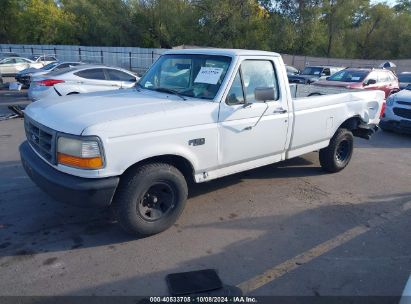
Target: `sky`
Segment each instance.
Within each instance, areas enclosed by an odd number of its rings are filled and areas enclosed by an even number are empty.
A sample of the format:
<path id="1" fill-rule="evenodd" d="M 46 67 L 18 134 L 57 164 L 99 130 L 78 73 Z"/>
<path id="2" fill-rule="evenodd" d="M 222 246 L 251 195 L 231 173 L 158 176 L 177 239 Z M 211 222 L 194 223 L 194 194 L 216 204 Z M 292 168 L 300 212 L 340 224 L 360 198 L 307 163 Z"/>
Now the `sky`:
<path id="1" fill-rule="evenodd" d="M 375 3 L 382 3 L 386 2 L 387 4 L 391 6 L 396 4 L 396 1 L 394 0 L 373 0 L 370 2 Z"/>

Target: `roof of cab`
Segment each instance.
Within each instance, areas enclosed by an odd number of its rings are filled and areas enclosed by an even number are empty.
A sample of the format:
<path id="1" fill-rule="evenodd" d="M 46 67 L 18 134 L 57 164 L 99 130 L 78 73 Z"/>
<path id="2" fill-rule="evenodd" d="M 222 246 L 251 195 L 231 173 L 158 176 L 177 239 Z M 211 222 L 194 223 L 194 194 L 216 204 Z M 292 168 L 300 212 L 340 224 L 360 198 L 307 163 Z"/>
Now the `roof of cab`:
<path id="1" fill-rule="evenodd" d="M 280 57 L 279 53 L 257 50 L 234 49 L 211 48 L 199 48 L 197 49 L 187 49 L 171 50 L 164 53 L 165 54 L 202 54 L 215 55 L 235 57 L 236 56 L 269 56 Z"/>

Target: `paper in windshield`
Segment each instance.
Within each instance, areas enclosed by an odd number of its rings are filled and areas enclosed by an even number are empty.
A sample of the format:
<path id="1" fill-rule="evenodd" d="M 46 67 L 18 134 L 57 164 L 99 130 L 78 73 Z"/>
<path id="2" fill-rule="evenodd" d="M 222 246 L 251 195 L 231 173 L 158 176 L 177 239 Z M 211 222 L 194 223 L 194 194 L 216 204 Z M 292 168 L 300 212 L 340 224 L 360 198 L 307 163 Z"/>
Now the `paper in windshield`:
<path id="1" fill-rule="evenodd" d="M 219 80 L 223 70 L 222 68 L 206 67 L 201 67 L 201 68 L 197 76 L 194 81 L 196 83 L 200 83 L 211 84 L 216 85 Z"/>

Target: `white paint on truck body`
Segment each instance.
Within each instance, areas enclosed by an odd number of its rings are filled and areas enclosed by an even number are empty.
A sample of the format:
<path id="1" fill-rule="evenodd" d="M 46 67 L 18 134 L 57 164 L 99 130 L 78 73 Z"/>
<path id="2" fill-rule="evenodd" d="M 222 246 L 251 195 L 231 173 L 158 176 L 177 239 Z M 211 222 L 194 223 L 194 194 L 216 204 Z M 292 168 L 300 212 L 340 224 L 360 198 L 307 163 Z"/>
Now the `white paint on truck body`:
<path id="1" fill-rule="evenodd" d="M 122 91 L 88 94 L 47 99 L 36 102 L 27 107 L 25 114 L 40 124 L 60 132 L 76 135 L 94 135 L 99 137 L 103 144 L 106 162 L 106 166 L 99 170 L 83 170 L 60 165 L 50 165 L 63 172 L 77 176 L 89 178 L 97 178 L 121 175 L 128 168 L 138 162 L 148 158 L 164 155 L 175 155 L 183 157 L 191 163 L 196 181 L 201 182 L 298 156 L 327 146 L 331 138 L 341 124 L 349 118 L 359 116 L 366 124 L 378 124 L 379 116 L 384 98 L 384 93 L 380 91 L 348 92 L 339 94 L 292 99 L 284 63 L 278 54 L 258 51 L 201 49 L 172 51 L 165 54 L 198 54 L 228 56 L 232 58 L 231 64 L 218 92 L 213 100 L 207 100 L 187 97 L 185 101 L 177 96 L 144 89 L 130 89 Z M 278 81 L 279 98 L 275 101 L 253 103 L 245 107 L 241 105 L 230 106 L 225 101 L 238 69 L 244 60 L 268 60 L 273 63 Z M 205 145 L 189 145 L 189 140 L 205 138 Z"/>

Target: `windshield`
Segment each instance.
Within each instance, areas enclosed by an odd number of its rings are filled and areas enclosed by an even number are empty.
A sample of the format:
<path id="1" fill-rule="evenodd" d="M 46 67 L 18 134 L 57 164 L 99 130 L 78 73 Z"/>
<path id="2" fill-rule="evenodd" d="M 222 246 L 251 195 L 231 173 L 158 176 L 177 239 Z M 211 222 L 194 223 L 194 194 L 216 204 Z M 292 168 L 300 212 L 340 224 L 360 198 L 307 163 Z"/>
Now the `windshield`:
<path id="1" fill-rule="evenodd" d="M 60 63 L 56 62 L 53 62 L 55 63 L 50 63 L 46 65 L 41 69 L 45 70 L 50 70 L 52 69 Z"/>
<path id="2" fill-rule="evenodd" d="M 319 67 L 306 67 L 301 74 L 304 75 L 310 75 L 321 76 L 321 74 L 323 70 L 323 68 Z"/>
<path id="3" fill-rule="evenodd" d="M 139 81 L 139 86 L 151 90 L 158 91 L 171 90 L 184 96 L 206 99 L 213 99 L 217 93 L 224 79 L 231 62 L 231 58 L 224 56 L 203 55 L 191 54 L 181 54 L 176 55 L 165 55 L 161 57 Z"/>
<path id="4" fill-rule="evenodd" d="M 411 74 L 401 74 L 403 75 L 399 75 L 399 82 L 411 83 Z"/>
<path id="5" fill-rule="evenodd" d="M 369 73 L 369 71 L 365 70 L 343 70 L 341 71 L 336 73 L 327 79 L 330 81 L 352 82 L 362 82 Z"/>

